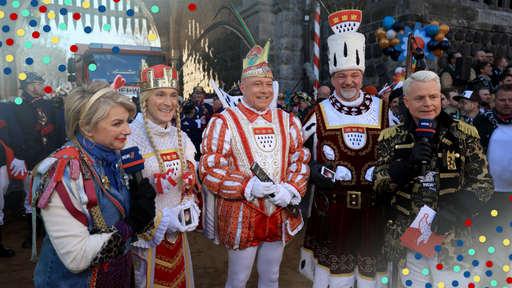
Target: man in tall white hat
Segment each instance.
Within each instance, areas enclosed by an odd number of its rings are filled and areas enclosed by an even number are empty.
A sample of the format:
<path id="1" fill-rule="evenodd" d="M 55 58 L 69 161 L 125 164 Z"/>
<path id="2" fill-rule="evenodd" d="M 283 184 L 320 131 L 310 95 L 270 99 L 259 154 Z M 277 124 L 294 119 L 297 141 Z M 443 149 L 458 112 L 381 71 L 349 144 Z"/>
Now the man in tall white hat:
<path id="1" fill-rule="evenodd" d="M 219 242 L 228 248 L 228 276 L 226 287 L 244 287 L 250 276 L 255 259 L 259 276 L 258 287 L 278 287 L 279 271 L 285 244 L 290 241 L 303 225 L 302 215 L 292 205 L 298 205 L 305 193 L 309 174 L 308 162 L 310 158 L 309 150 L 303 147 L 302 127 L 298 118 L 279 109 L 269 107 L 273 99 L 273 77 L 268 65 L 269 41 L 263 49 L 257 45 L 252 48 L 243 62 L 242 80 L 240 86 L 243 97 L 241 102 L 235 107 L 214 115 L 203 134 L 202 151 L 199 172 L 204 185 L 217 197 L 215 226 Z M 257 163 L 272 182 L 262 181 L 250 170 L 253 163 Z"/>
<path id="2" fill-rule="evenodd" d="M 385 228 L 383 220 L 383 201 L 375 193 L 372 187 L 372 173 L 375 165 L 377 140 L 382 129 L 388 127 L 387 107 L 384 101 L 361 91 L 365 61 L 365 35 L 356 32 L 362 14 L 360 10 L 346 10 L 332 13 L 328 18 L 335 34 L 328 38 L 330 75 L 335 91 L 328 99 L 311 109 L 303 122 L 303 131 L 306 143 L 311 143 L 312 159 L 309 164 L 311 169 L 311 180 L 316 186 L 311 213 L 301 254 L 300 272 L 314 282 L 313 287 L 354 287 L 356 279 L 358 288 L 387 286 L 381 280 L 388 272 L 387 262 L 382 257 Z M 332 180 L 324 175 L 336 174 Z M 325 172 L 326 167 L 334 172 Z"/>

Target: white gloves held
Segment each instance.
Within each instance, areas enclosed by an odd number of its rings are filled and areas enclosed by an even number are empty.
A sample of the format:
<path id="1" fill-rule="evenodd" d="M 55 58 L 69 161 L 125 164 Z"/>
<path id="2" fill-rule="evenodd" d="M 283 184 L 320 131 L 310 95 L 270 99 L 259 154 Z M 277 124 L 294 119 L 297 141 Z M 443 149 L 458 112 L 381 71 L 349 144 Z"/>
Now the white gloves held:
<path id="1" fill-rule="evenodd" d="M 199 223 L 200 210 L 196 203 L 191 200 L 178 205 L 170 210 L 171 218 L 168 225 L 167 230 L 168 233 L 181 232 L 190 232 L 196 229 Z M 191 207 L 190 211 L 191 211 L 193 221 L 191 225 L 184 226 L 179 219 L 180 212 L 187 207 Z"/>
<path id="2" fill-rule="evenodd" d="M 20 160 L 16 158 L 11 162 L 11 164 L 9 169 L 12 169 L 11 175 L 16 176 L 21 172 L 21 176 L 23 176 L 26 172 L 27 174 L 27 169 L 24 160 Z"/>
<path id="3" fill-rule="evenodd" d="M 276 188 L 275 187 L 276 185 L 271 182 L 263 182 L 259 180 L 255 175 L 251 180 L 253 181 L 253 185 L 252 187 L 251 194 L 255 197 L 262 198 L 268 195 L 276 192 Z"/>
<path id="4" fill-rule="evenodd" d="M 278 191 L 274 197 L 269 197 L 269 199 L 274 205 L 282 207 L 285 207 L 289 205 L 294 195 L 293 193 L 284 187 L 280 184 L 274 186 L 278 187 L 277 188 L 277 192 Z"/>

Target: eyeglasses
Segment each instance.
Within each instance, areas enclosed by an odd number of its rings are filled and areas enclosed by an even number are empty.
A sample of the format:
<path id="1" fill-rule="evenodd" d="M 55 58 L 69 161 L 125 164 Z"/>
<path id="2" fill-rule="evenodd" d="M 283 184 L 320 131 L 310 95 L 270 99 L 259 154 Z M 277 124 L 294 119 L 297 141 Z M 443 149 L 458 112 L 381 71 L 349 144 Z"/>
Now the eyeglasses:
<path id="1" fill-rule="evenodd" d="M 460 102 L 459 100 L 459 105 L 463 106 L 467 104 L 467 103 L 471 103 L 474 101 L 469 101 L 461 100 Z"/>

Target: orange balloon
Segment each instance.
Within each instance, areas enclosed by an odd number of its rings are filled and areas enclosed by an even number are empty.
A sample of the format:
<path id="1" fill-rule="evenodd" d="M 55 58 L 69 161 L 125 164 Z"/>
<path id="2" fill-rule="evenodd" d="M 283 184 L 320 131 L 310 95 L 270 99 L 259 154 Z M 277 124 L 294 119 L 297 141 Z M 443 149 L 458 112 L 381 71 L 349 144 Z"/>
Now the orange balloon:
<path id="1" fill-rule="evenodd" d="M 390 45 L 394 47 L 402 42 L 397 38 L 396 37 L 394 38 L 390 41 Z"/>
<path id="2" fill-rule="evenodd" d="M 440 49 L 436 49 L 438 50 L 434 50 L 433 53 L 436 57 L 438 57 L 442 55 L 443 53 L 444 52 Z"/>
<path id="3" fill-rule="evenodd" d="M 416 67 L 416 63 L 413 63 L 412 66 L 412 72 L 414 72 Z"/>
<path id="4" fill-rule="evenodd" d="M 397 34 L 405 34 L 405 31 L 403 30 L 399 30 L 401 31 L 397 32 Z"/>
<path id="5" fill-rule="evenodd" d="M 389 39 L 385 38 L 381 39 L 380 38 L 379 45 L 380 47 L 384 49 L 388 48 L 390 46 L 390 42 L 391 42 Z"/>
<path id="6" fill-rule="evenodd" d="M 379 39 L 383 39 L 386 38 L 386 30 L 382 27 L 378 28 L 375 32 L 375 36 Z"/>
<path id="7" fill-rule="evenodd" d="M 441 33 L 439 33 L 433 38 L 436 40 L 440 42 L 442 42 L 444 39 L 445 35 Z"/>
<path id="8" fill-rule="evenodd" d="M 435 20 L 434 20 L 430 22 L 430 25 L 438 25 L 439 27 L 439 22 Z"/>
<path id="9" fill-rule="evenodd" d="M 439 33 L 446 34 L 449 32 L 449 26 L 445 24 L 443 24 L 439 26 Z"/>

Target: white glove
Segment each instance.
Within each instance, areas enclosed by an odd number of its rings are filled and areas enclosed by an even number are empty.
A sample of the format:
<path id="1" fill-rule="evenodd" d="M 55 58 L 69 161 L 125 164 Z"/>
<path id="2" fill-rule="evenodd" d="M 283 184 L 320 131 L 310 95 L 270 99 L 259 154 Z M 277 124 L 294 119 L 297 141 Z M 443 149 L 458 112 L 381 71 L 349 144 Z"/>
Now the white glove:
<path id="1" fill-rule="evenodd" d="M 178 217 L 180 213 L 180 211 L 185 207 L 181 205 L 178 205 L 170 210 L 171 218 L 168 225 L 167 230 L 168 233 L 181 232 L 185 232 L 187 229 L 187 227 L 183 226 L 180 221 Z"/>
<path id="2" fill-rule="evenodd" d="M 291 201 L 294 195 L 293 193 L 284 187 L 280 184 L 274 186 L 277 187 L 278 193 L 277 191 L 275 197 L 270 197 L 269 199 L 274 205 L 282 207 L 286 207 Z M 273 191 L 277 188 L 272 188 Z"/>
<path id="3" fill-rule="evenodd" d="M 198 206 L 193 200 L 190 200 L 182 204 L 183 208 L 187 207 L 191 207 L 192 219 L 193 221 L 191 225 L 187 226 L 186 231 L 184 232 L 189 232 L 194 231 L 197 227 L 199 223 L 200 210 Z"/>
<path id="4" fill-rule="evenodd" d="M 251 192 L 251 194 L 255 197 L 261 198 L 276 192 L 276 188 L 275 187 L 276 185 L 271 182 L 263 182 L 259 180 L 255 175 L 252 179 L 253 180 L 253 184 Z"/>
<path id="5" fill-rule="evenodd" d="M 21 176 L 28 172 L 27 171 L 26 167 L 25 162 L 24 160 L 20 160 L 16 158 L 12 161 L 12 162 L 9 169 L 12 169 L 11 175 L 16 176 L 21 172 Z"/>

